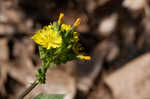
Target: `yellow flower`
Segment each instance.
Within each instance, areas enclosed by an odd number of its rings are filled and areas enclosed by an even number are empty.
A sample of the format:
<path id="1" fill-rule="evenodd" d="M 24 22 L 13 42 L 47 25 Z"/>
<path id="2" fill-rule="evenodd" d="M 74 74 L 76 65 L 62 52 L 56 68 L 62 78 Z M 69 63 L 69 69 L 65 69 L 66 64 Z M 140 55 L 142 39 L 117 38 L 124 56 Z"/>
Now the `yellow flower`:
<path id="1" fill-rule="evenodd" d="M 90 56 L 78 55 L 77 57 L 82 60 L 91 60 L 91 57 Z"/>
<path id="2" fill-rule="evenodd" d="M 76 43 L 77 42 L 78 42 L 79 39 L 78 32 L 73 32 L 73 37 Z"/>
<path id="3" fill-rule="evenodd" d="M 73 26 L 76 27 L 80 24 L 81 19 L 79 18 L 78 17 Z"/>
<path id="4" fill-rule="evenodd" d="M 62 42 L 62 39 L 61 35 L 57 32 L 59 31 L 56 31 L 50 28 L 52 28 L 52 25 L 47 25 L 49 26 L 46 26 L 42 29 L 36 32 L 34 36 L 32 36 L 32 39 L 38 44 L 42 46 L 47 49 L 53 48 L 57 48 L 60 47 L 60 46 Z"/>
<path id="5" fill-rule="evenodd" d="M 81 59 L 82 60 L 91 60 L 91 57 L 89 56 L 85 56 L 79 53 L 83 49 L 81 45 L 78 41 L 79 41 L 79 33 L 73 30 L 80 24 L 80 18 L 77 19 L 73 25 L 74 26 L 63 24 L 62 23 L 62 19 L 64 16 L 63 12 L 62 14 L 61 12 L 58 20 L 58 21 L 53 23 L 52 25 L 50 22 L 50 25 L 43 27 L 44 28 L 39 30 L 32 36 L 32 40 L 34 40 L 34 42 L 40 45 L 44 48 L 48 49 L 55 48 L 59 48 L 57 47 L 63 48 L 64 51 L 66 47 L 67 46 L 72 46 L 67 48 L 69 49 L 66 50 L 73 50 L 73 51 L 77 58 Z M 65 41 L 69 42 L 69 40 L 74 42 L 69 43 L 63 42 Z M 65 53 L 66 55 L 69 54 L 70 51 L 69 51 Z M 72 34 L 71 35 L 71 36 L 69 35 L 68 37 L 68 33 Z M 62 36 L 63 38 L 65 40 L 62 40 Z M 67 45 L 68 43 L 70 45 Z M 66 57 L 68 57 L 67 55 Z M 64 44 L 65 43 L 67 44 Z"/>
<path id="6" fill-rule="evenodd" d="M 63 30 L 67 31 L 71 29 L 71 25 L 62 24 L 61 26 L 61 30 Z"/>
<path id="7" fill-rule="evenodd" d="M 63 12 L 62 14 L 61 12 L 58 20 L 58 24 L 60 25 L 62 21 L 62 19 L 64 16 Z"/>

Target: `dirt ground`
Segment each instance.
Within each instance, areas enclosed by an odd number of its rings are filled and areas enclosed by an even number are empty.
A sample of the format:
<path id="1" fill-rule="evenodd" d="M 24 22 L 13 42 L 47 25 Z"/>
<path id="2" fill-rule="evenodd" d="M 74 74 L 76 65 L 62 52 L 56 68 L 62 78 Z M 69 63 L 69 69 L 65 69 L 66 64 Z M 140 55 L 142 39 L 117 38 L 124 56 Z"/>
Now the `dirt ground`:
<path id="1" fill-rule="evenodd" d="M 30 38 L 36 30 L 52 22 L 57 20 L 60 12 L 64 13 L 64 17 L 63 22 L 67 24 L 72 24 L 79 16 L 81 19 L 81 23 L 77 30 L 80 34 L 80 41 L 84 47 L 85 52 L 93 58 L 89 61 L 82 61 L 76 60 L 72 61 L 50 70 L 48 70 L 46 84 L 39 85 L 25 98 L 28 99 L 41 93 L 45 93 L 66 94 L 65 99 L 150 99 L 150 35 L 150 4 L 149 0 L 0 0 L 0 99 L 16 99 L 19 94 L 32 83 L 35 79 L 36 70 L 40 67 L 41 63 L 37 46 Z"/>

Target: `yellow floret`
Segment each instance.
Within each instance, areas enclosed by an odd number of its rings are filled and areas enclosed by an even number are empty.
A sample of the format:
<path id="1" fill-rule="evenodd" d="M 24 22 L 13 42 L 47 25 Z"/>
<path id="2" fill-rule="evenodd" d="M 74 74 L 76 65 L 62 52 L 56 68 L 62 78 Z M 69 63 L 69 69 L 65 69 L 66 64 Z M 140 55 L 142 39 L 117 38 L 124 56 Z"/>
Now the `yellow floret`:
<path id="1" fill-rule="evenodd" d="M 41 30 L 37 31 L 33 37 L 32 35 L 32 39 L 38 44 L 42 46 L 47 49 L 60 47 L 60 46 L 62 42 L 62 38 L 60 34 L 56 31 L 55 31 L 50 28 L 51 26 L 50 27 L 48 26 L 45 27 Z"/>
<path id="2" fill-rule="evenodd" d="M 50 25 L 46 26 L 50 29 L 54 27 L 51 23 L 50 23 Z"/>
<path id="3" fill-rule="evenodd" d="M 76 43 L 77 42 L 78 42 L 79 39 L 78 32 L 73 32 L 73 37 Z"/>
<path id="4" fill-rule="evenodd" d="M 91 57 L 90 56 L 78 55 L 78 58 L 82 60 L 91 60 Z"/>
<path id="5" fill-rule="evenodd" d="M 71 25 L 62 24 L 61 26 L 61 30 L 63 30 L 67 31 L 71 29 Z"/>
<path id="6" fill-rule="evenodd" d="M 58 20 L 58 24 L 60 25 L 62 21 L 62 19 L 64 16 L 63 12 L 62 14 L 61 12 Z"/>
<path id="7" fill-rule="evenodd" d="M 73 26 L 76 27 L 80 24 L 81 19 L 79 18 L 78 17 Z"/>

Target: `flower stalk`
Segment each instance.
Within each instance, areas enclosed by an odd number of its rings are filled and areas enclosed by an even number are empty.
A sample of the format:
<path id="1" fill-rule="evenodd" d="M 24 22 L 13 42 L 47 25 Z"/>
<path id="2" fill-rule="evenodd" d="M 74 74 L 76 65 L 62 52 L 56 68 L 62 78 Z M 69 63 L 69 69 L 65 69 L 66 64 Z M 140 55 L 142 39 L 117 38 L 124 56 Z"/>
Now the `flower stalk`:
<path id="1" fill-rule="evenodd" d="M 74 60 L 75 59 L 85 60 L 89 60 L 92 58 L 89 56 L 87 56 L 83 54 L 82 49 L 83 49 L 80 43 L 79 42 L 79 33 L 75 31 L 75 30 L 80 23 L 80 18 L 77 18 L 77 19 L 73 25 L 73 26 L 61 23 L 64 16 L 63 12 L 62 14 L 61 12 L 57 22 L 50 23 L 50 25 L 42 27 L 44 28 L 42 29 L 41 29 L 35 32 L 35 33 L 31 38 L 34 42 L 38 44 L 39 47 L 40 57 L 42 61 L 42 65 L 38 70 L 36 76 L 37 80 L 28 88 L 23 93 L 18 99 L 22 99 L 34 88 L 40 83 L 40 84 L 44 84 L 46 80 L 46 74 L 47 70 L 56 66 L 58 66 L 63 63 Z"/>
<path id="2" fill-rule="evenodd" d="M 35 80 L 24 92 L 16 99 L 23 99 L 26 95 L 32 91 L 32 89 L 33 89 L 39 84 L 38 80 Z"/>

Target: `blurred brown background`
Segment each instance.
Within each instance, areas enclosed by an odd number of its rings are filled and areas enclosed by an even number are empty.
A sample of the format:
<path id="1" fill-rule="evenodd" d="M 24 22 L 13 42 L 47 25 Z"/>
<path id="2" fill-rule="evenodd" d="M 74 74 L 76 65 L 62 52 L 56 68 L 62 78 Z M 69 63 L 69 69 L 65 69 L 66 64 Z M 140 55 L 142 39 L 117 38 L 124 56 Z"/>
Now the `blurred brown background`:
<path id="1" fill-rule="evenodd" d="M 83 45 L 86 53 L 92 57 L 92 60 L 88 62 L 84 62 L 76 60 L 67 63 L 48 71 L 46 84 L 37 86 L 26 98 L 27 99 L 40 93 L 51 93 L 66 94 L 65 99 L 150 99 L 150 52 L 150 15 L 149 0 L 0 0 L 0 99 L 16 99 L 17 96 L 34 81 L 37 68 L 39 68 L 41 63 L 39 57 L 37 45 L 30 39 L 36 29 L 38 29 L 45 25 L 47 25 L 51 22 L 57 20 L 60 12 L 64 12 L 65 16 L 63 20 L 65 24 L 72 24 L 79 17 L 82 19 L 81 24 L 77 29 L 80 34 L 80 41 Z"/>

